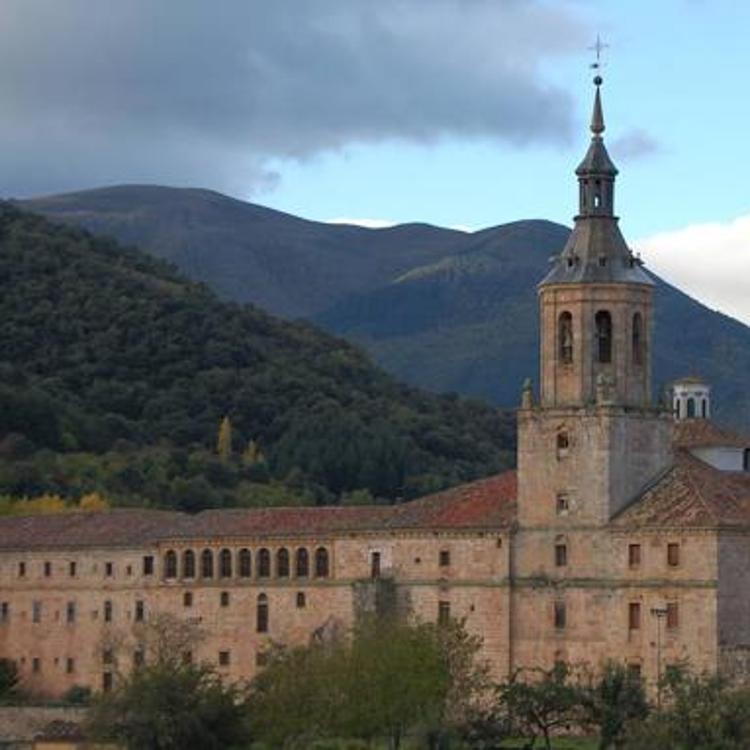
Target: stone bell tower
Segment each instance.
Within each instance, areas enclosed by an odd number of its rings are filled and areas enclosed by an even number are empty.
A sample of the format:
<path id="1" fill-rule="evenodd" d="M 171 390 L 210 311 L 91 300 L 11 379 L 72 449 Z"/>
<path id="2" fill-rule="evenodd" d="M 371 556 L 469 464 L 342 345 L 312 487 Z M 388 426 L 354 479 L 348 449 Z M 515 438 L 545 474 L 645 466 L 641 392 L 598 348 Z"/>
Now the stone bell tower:
<path id="1" fill-rule="evenodd" d="M 605 129 L 600 90 L 603 78 L 596 76 L 589 150 L 576 170 L 579 186 L 579 210 L 568 242 L 539 286 L 541 350 L 540 397 L 537 405 L 527 385 L 519 418 L 519 520 L 521 524 L 579 523 L 606 523 L 671 463 L 671 416 L 651 403 L 651 368 L 653 308 L 653 283 L 626 244 L 614 213 L 615 180 L 618 172 L 607 152 L 602 135 Z"/>

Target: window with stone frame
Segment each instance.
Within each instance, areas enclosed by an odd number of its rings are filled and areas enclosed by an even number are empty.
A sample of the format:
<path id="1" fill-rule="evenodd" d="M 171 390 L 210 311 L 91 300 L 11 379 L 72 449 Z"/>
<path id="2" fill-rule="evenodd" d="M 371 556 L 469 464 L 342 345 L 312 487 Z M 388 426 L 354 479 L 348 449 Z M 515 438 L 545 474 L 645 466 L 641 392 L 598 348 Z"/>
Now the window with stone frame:
<path id="1" fill-rule="evenodd" d="M 666 605 L 666 630 L 673 630 L 679 628 L 679 608 L 677 602 L 668 602 Z"/>
<path id="2" fill-rule="evenodd" d="M 113 604 L 111 600 L 105 600 L 103 607 L 103 618 L 105 622 L 111 622 L 113 618 Z"/>
<path id="3" fill-rule="evenodd" d="M 141 622 L 145 620 L 145 605 L 143 600 L 136 600 L 135 604 L 134 619 L 137 622 Z"/>
<path id="4" fill-rule="evenodd" d="M 75 623 L 76 619 L 76 604 L 73 600 L 66 603 L 66 621 L 69 625 Z"/>
<path id="5" fill-rule="evenodd" d="M 439 567 L 449 567 L 451 564 L 451 555 L 450 550 L 446 549 L 439 550 Z"/>
<path id="6" fill-rule="evenodd" d="M 555 501 L 556 505 L 556 513 L 560 516 L 564 516 L 568 514 L 570 509 L 570 498 L 569 493 L 561 492 L 557 493 Z"/>
<path id="7" fill-rule="evenodd" d="M 232 555 L 230 550 L 224 547 L 219 554 L 219 573 L 221 578 L 232 578 Z"/>
<path id="8" fill-rule="evenodd" d="M 276 554 L 276 573 L 278 578 L 288 578 L 290 574 L 290 558 L 289 551 L 285 548 L 280 548 Z"/>
<path id="9" fill-rule="evenodd" d="M 446 625 L 449 623 L 451 616 L 451 605 L 449 601 L 442 600 L 438 602 L 438 625 Z"/>
<path id="10" fill-rule="evenodd" d="M 667 563 L 669 567 L 675 567 L 679 566 L 680 562 L 680 547 L 679 543 L 668 543 L 667 548 Z"/>
<path id="11" fill-rule="evenodd" d="M 372 579 L 376 579 L 380 578 L 381 572 L 381 552 L 376 550 L 370 552 L 370 574 Z"/>
<path id="12" fill-rule="evenodd" d="M 42 602 L 37 600 L 32 602 L 32 623 L 40 623 L 42 618 Z"/>
<path id="13" fill-rule="evenodd" d="M 566 458 L 568 454 L 570 445 L 569 436 L 568 432 L 565 430 L 560 430 L 556 436 L 556 455 L 558 460 Z"/>
<path id="14" fill-rule="evenodd" d="M 214 559 L 212 550 L 205 548 L 201 554 L 201 577 L 208 579 L 213 578 L 213 573 Z"/>
<path id="15" fill-rule="evenodd" d="M 251 577 L 252 573 L 252 554 L 248 548 L 242 548 L 238 554 L 238 562 L 239 576 L 245 578 Z"/>
<path id="16" fill-rule="evenodd" d="M 143 565 L 142 567 L 144 576 L 149 576 L 154 574 L 154 557 L 151 555 L 144 555 L 143 558 Z"/>
<path id="17" fill-rule="evenodd" d="M 268 578 L 271 574 L 271 556 L 270 551 L 266 548 L 261 548 L 257 554 L 257 574 L 259 578 Z"/>
<path id="18" fill-rule="evenodd" d="M 182 577 L 186 579 L 191 579 L 195 578 L 196 572 L 196 563 L 195 552 L 191 549 L 184 551 L 182 558 L 183 560 L 182 573 Z"/>
<path id="19" fill-rule="evenodd" d="M 631 568 L 638 568 L 641 564 L 641 545 L 638 543 L 632 543 L 628 545 L 628 566 Z"/>
<path id="20" fill-rule="evenodd" d="M 316 577 L 323 578 L 328 577 L 330 572 L 329 554 L 327 549 L 323 547 L 319 547 L 315 552 L 315 573 Z"/>
<path id="21" fill-rule="evenodd" d="M 297 592 L 296 597 L 296 608 L 306 608 L 306 596 L 305 592 Z"/>
<path id="22" fill-rule="evenodd" d="M 220 606 L 224 608 L 230 606 L 230 595 L 228 591 L 222 591 L 220 594 Z"/>
<path id="23" fill-rule="evenodd" d="M 565 311 L 560 314 L 558 321 L 558 359 L 563 364 L 572 364 L 573 360 L 573 318 L 570 312 Z"/>
<path id="24" fill-rule="evenodd" d="M 295 575 L 299 578 L 304 578 L 309 576 L 309 554 L 307 548 L 298 548 L 295 557 Z"/>
<path id="25" fill-rule="evenodd" d="M 568 563 L 568 553 L 567 542 L 560 540 L 555 543 L 554 552 L 555 567 L 565 567 Z"/>
<path id="26" fill-rule="evenodd" d="M 164 564 L 164 575 L 166 579 L 172 579 L 177 578 L 178 572 L 178 566 L 177 553 L 173 550 L 169 550 L 165 553 Z"/>
<path id="27" fill-rule="evenodd" d="M 640 602 L 630 602 L 628 609 L 628 624 L 629 630 L 639 630 L 641 626 L 641 606 Z"/>
<path id="28" fill-rule="evenodd" d="M 641 313 L 637 312 L 633 314 L 632 323 L 632 360 L 634 365 L 639 366 L 644 363 L 643 321 Z"/>
<path id="29" fill-rule="evenodd" d="M 612 363 L 612 319 L 611 314 L 607 311 L 598 311 L 595 316 L 596 348 L 596 358 L 599 363 Z"/>
<path id="30" fill-rule="evenodd" d="M 218 658 L 218 662 L 220 666 L 230 666 L 230 652 L 224 650 L 219 652 Z"/>
<path id="31" fill-rule="evenodd" d="M 269 607 L 267 595 L 262 593 L 258 596 L 256 610 L 256 631 L 259 633 L 267 633 L 269 629 Z"/>
<path id="32" fill-rule="evenodd" d="M 183 607 L 193 607 L 193 594 L 190 590 L 183 593 Z"/>
<path id="33" fill-rule="evenodd" d="M 51 577 L 52 575 L 52 563 L 48 561 L 44 561 L 44 577 Z"/>
<path id="34" fill-rule="evenodd" d="M 554 602 L 553 619 L 555 629 L 565 629 L 567 625 L 567 612 L 566 603 L 561 600 L 557 600 Z"/>

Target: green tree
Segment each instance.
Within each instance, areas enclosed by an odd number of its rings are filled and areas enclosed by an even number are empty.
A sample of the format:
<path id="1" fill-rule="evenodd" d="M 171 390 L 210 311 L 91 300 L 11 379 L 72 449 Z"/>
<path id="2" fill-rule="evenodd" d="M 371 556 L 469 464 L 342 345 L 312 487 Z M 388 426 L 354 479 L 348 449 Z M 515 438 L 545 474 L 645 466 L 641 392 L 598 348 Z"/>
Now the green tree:
<path id="1" fill-rule="evenodd" d="M 226 685 L 210 666 L 194 663 L 186 656 L 203 636 L 193 623 L 182 621 L 171 615 L 155 614 L 152 619 L 135 630 L 133 636 L 143 650 L 145 663 L 126 675 L 119 675 L 114 690 L 96 696 L 87 719 L 92 737 L 120 742 L 130 750 L 221 750 L 250 742 L 249 727 L 244 695 L 236 686 Z M 113 634 L 112 645 L 118 649 L 128 642 L 121 634 Z"/>
<path id="2" fill-rule="evenodd" d="M 508 681 L 499 687 L 499 715 L 508 717 L 514 731 L 528 739 L 528 748 L 534 748 L 537 739 L 541 736 L 547 750 L 552 748 L 551 739 L 554 731 L 579 723 L 582 717 L 581 709 L 582 699 L 581 689 L 573 677 L 572 669 L 566 664 L 558 662 L 551 670 L 537 669 L 518 670 Z"/>
<path id="3" fill-rule="evenodd" d="M 746 750 L 750 745 L 750 689 L 743 687 L 733 687 L 726 679 L 719 675 L 691 673 L 685 666 L 668 670 L 664 678 L 662 688 L 663 708 L 650 714 L 644 721 L 632 723 L 628 729 L 624 746 L 628 750 L 650 750 L 663 747 L 672 750 Z"/>
<path id="4" fill-rule="evenodd" d="M 0 659 L 0 703 L 10 701 L 17 697 L 18 693 L 19 676 L 16 664 L 10 659 Z"/>
<path id="5" fill-rule="evenodd" d="M 357 738 L 368 742 L 386 737 L 391 748 L 399 748 L 404 737 L 412 732 L 438 729 L 462 716 L 469 695 L 476 695 L 484 679 L 474 675 L 475 663 L 478 641 L 464 634 L 461 622 L 445 628 L 432 624 L 411 623 L 392 617 L 367 617 L 358 623 L 350 634 L 339 633 L 304 647 L 291 649 L 277 648 L 270 653 L 268 666 L 253 680 L 249 701 L 255 735 L 276 747 L 308 747 L 317 739 L 339 737 Z"/>
<path id="6" fill-rule="evenodd" d="M 217 453 L 223 461 L 228 461 L 232 454 L 232 426 L 229 417 L 225 415 L 221 421 L 218 432 L 217 441 Z"/>
<path id="7" fill-rule="evenodd" d="M 581 700 L 584 713 L 584 719 L 588 725 L 597 728 L 600 737 L 599 750 L 605 750 L 621 740 L 629 722 L 644 720 L 648 713 L 649 709 L 644 687 L 640 676 L 632 674 L 623 663 L 608 662 L 600 674 L 590 679 L 581 691 Z"/>

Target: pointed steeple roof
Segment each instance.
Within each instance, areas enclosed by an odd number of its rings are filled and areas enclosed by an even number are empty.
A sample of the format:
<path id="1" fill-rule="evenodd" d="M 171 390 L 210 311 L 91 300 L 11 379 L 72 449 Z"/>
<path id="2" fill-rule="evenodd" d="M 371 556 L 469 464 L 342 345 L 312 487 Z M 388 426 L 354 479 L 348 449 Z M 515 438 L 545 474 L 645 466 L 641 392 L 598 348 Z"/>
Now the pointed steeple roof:
<path id="1" fill-rule="evenodd" d="M 652 285 L 653 283 L 627 245 L 618 226 L 618 220 L 614 213 L 614 193 L 615 181 L 618 171 L 608 154 L 602 137 L 605 127 L 600 89 L 602 82 L 601 75 L 594 78 L 595 94 L 590 128 L 592 133 L 591 143 L 583 160 L 577 168 L 576 173 L 580 186 L 580 206 L 573 230 L 565 247 L 560 255 L 555 258 L 551 270 L 541 284 L 566 283 L 634 283 Z"/>

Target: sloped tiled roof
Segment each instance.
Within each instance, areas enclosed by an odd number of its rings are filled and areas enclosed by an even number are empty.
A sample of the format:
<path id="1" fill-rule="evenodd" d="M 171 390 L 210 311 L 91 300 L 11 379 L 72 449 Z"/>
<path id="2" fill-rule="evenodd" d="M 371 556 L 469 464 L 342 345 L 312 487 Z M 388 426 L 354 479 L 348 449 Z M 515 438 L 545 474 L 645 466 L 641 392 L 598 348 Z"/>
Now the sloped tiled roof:
<path id="1" fill-rule="evenodd" d="M 750 526 L 750 474 L 721 471 L 700 460 L 685 450 L 677 450 L 675 464 L 637 500 L 614 519 L 614 526 L 674 526 L 683 527 Z"/>
<path id="2" fill-rule="evenodd" d="M 750 448 L 750 436 L 745 436 L 718 425 L 709 419 L 692 419 L 680 420 L 675 423 L 674 438 L 675 446 L 685 448 L 718 447 Z"/>
<path id="3" fill-rule="evenodd" d="M 34 549 L 88 547 L 126 547 L 172 539 L 219 538 L 265 536 L 309 536 L 357 531 L 384 531 L 402 529 L 496 529 L 508 526 L 515 517 L 516 472 L 507 472 L 395 506 L 339 506 L 264 508 L 209 510 L 192 516 L 176 512 L 136 509 L 0 518 L 0 549 Z"/>
<path id="4" fill-rule="evenodd" d="M 0 549 L 23 549 L 71 547 L 114 547 L 133 546 L 156 540 L 161 536 L 178 528 L 189 520 L 188 516 L 175 512 L 141 509 L 115 509 L 115 510 L 24 516 L 12 516 L 0 518 Z"/>

